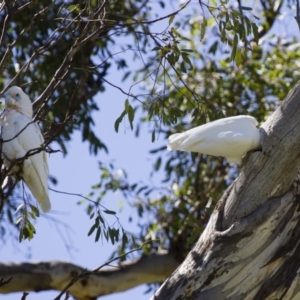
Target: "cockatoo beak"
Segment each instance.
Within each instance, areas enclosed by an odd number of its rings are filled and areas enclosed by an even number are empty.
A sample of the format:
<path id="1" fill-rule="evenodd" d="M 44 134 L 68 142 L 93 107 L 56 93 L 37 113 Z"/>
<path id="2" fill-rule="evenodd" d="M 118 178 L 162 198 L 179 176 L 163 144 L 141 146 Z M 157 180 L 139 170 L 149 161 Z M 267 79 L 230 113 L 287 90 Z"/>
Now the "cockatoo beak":
<path id="1" fill-rule="evenodd" d="M 4 94 L 5 96 L 5 107 L 8 109 L 14 109 L 16 111 L 20 112 L 20 108 L 17 104 L 16 99 L 9 94 Z"/>
<path id="2" fill-rule="evenodd" d="M 7 107 L 10 107 L 15 106 L 16 101 L 15 100 L 10 94 L 5 94 L 5 103 Z"/>

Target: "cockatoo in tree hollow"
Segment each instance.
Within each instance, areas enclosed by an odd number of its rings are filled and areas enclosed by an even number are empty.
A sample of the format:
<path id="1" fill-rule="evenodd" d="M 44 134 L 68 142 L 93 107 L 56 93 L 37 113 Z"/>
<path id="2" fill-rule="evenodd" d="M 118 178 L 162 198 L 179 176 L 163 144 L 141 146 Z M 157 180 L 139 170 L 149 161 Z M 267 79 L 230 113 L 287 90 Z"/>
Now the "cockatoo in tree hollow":
<path id="1" fill-rule="evenodd" d="M 168 150 L 176 150 L 198 152 L 204 154 L 216 156 L 222 156 L 232 163 L 241 163 L 243 157 L 249 150 L 261 149 L 259 129 L 256 127 L 258 123 L 256 119 L 250 116 L 242 115 L 238 116 L 230 117 L 217 120 L 189 130 L 182 133 L 177 133 L 170 136 L 168 142 Z"/>
<path id="2" fill-rule="evenodd" d="M 32 104 L 28 96 L 23 92 L 21 88 L 15 86 L 8 89 L 5 95 L 5 109 L 1 119 L 3 144 L 2 145 L 2 154 L 6 167 L 10 168 L 12 163 L 11 173 L 17 177 L 23 179 L 29 189 L 38 202 L 41 207 L 43 212 L 48 212 L 51 208 L 48 192 L 48 186 L 47 181 L 49 172 L 48 167 L 48 162 L 45 150 L 32 155 L 27 151 L 40 148 L 44 141 L 41 131 L 37 124 L 32 121 Z M 28 157 L 16 163 L 15 160 L 23 157 L 28 153 Z"/>

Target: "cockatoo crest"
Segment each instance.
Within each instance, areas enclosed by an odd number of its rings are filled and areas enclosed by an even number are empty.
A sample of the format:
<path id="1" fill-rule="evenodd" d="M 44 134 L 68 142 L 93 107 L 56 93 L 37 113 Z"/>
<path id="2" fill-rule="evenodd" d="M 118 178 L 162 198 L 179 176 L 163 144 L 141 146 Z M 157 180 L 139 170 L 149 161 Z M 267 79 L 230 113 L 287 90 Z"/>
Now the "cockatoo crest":
<path id="1" fill-rule="evenodd" d="M 16 86 L 12 86 L 5 94 L 5 99 L 6 109 L 13 109 L 20 113 L 32 118 L 33 111 L 32 108 L 32 104 L 28 96 L 24 93 L 22 89 Z"/>
<path id="2" fill-rule="evenodd" d="M 168 142 L 168 150 L 176 150 L 198 152 L 203 154 L 226 157 L 229 162 L 236 163 L 241 163 L 242 158 L 248 151 L 262 148 L 261 147 L 260 140 L 260 134 L 258 128 L 256 128 L 257 123 L 256 119 L 250 116 L 240 115 L 241 116 L 230 117 L 217 120 L 189 130 L 182 133 L 177 133 L 170 136 Z"/>
<path id="3" fill-rule="evenodd" d="M 31 150 L 40 148 L 44 142 L 40 129 L 37 124 L 32 121 L 32 104 L 28 96 L 23 92 L 21 88 L 15 86 L 10 88 L 9 88 L 5 94 L 5 109 L 1 118 L 2 132 L 2 138 L 3 142 L 2 147 L 2 153 L 5 165 L 8 169 L 17 159 L 25 157 L 27 153 Z M 47 181 L 49 172 L 46 152 L 42 151 L 29 156 L 21 162 L 21 168 L 19 164 L 14 164 L 11 171 L 14 176 L 20 175 L 33 195 L 39 203 L 43 211 L 44 212 L 48 212 L 51 208 L 48 192 L 48 186 Z"/>

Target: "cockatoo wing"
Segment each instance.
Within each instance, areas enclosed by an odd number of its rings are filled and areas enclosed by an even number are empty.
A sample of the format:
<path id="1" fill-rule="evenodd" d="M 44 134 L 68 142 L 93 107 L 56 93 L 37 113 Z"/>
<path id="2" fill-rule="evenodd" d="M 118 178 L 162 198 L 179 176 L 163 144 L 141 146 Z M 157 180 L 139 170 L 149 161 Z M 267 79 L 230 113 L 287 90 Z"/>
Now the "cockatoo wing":
<path id="1" fill-rule="evenodd" d="M 9 140 L 3 143 L 2 150 L 6 159 L 5 161 L 8 168 L 10 164 L 10 160 L 14 160 L 25 156 L 29 150 L 40 148 L 44 141 L 42 134 L 37 124 L 32 122 L 30 118 L 22 114 L 17 112 L 9 114 L 11 115 L 6 118 L 6 123 L 4 122 L 2 129 L 2 137 L 4 141 Z M 48 192 L 48 188 L 47 181 L 49 172 L 46 152 L 42 151 L 38 153 L 30 156 L 24 160 L 21 172 L 22 178 L 32 193 L 39 203 L 43 211 L 44 212 L 48 212 L 51 208 Z"/>
<path id="2" fill-rule="evenodd" d="M 210 155 L 219 156 L 223 156 L 227 158 L 229 162 L 240 163 L 243 155 L 247 152 L 251 150 L 260 148 L 260 136 L 259 131 L 256 127 L 257 123 L 256 119 L 250 116 L 236 116 L 222 119 L 212 122 L 203 125 L 178 134 L 174 134 L 169 137 L 168 146 L 168 150 L 176 150 L 197 152 Z"/>
<path id="3" fill-rule="evenodd" d="M 48 212 L 51 208 L 48 192 L 48 186 L 47 181 L 49 173 L 47 156 L 45 152 L 41 150 L 41 152 L 30 156 L 26 159 L 24 161 L 22 173 L 23 173 L 23 179 L 35 198 L 37 199 L 43 211 L 44 212 Z M 41 133 L 40 129 L 36 123 L 31 123 L 18 137 L 18 141 L 25 151 L 26 153 L 30 150 L 40 148 L 44 141 L 43 137 Z M 24 127 L 24 122 L 22 121 L 16 123 L 17 131 L 20 132 Z M 27 118 L 26 116 L 22 115 L 21 118 Z M 28 122 L 32 122 L 30 118 Z"/>

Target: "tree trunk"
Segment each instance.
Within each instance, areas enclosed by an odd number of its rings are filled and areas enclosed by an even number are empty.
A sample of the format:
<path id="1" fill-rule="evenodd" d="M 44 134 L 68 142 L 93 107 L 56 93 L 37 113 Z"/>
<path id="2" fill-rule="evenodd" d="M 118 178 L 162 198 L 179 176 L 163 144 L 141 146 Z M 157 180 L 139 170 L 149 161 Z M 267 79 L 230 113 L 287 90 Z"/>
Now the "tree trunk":
<path id="1" fill-rule="evenodd" d="M 300 221 L 299 216 L 300 212 L 299 203 L 300 198 L 298 170 L 300 165 L 300 84 L 299 82 L 278 108 L 261 127 L 262 151 L 253 153 L 248 156 L 239 176 L 227 190 L 217 205 L 205 230 L 195 246 L 186 259 L 156 293 L 152 300 L 187 299 L 196 299 L 219 300 L 230 299 L 235 300 L 300 299 L 300 279 L 298 274 L 300 267 Z"/>

